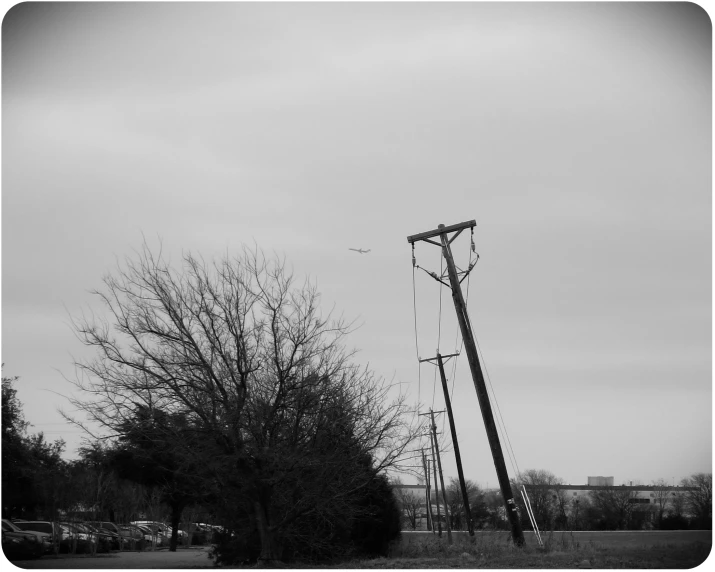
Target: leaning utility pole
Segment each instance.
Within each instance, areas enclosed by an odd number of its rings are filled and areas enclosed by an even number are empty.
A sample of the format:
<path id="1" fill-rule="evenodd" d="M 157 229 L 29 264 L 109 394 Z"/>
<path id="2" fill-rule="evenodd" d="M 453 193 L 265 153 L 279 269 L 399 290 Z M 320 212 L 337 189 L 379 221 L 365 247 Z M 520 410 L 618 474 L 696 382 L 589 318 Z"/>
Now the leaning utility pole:
<path id="1" fill-rule="evenodd" d="M 474 536 L 474 529 L 468 495 L 462 465 L 461 456 L 458 443 L 456 430 L 446 378 L 444 370 L 443 358 L 455 357 L 460 355 L 456 353 L 443 356 L 438 352 L 436 358 L 421 359 L 420 362 L 431 361 L 436 359 L 438 364 L 451 431 L 460 485 L 465 511 L 465 515 L 470 536 Z"/>
<path id="2" fill-rule="evenodd" d="M 453 300 L 476 392 L 487 434 L 507 515 L 509 519 L 514 543 L 518 546 L 524 545 L 524 538 L 508 476 L 501 446 L 477 352 L 476 346 L 465 303 L 462 295 L 459 278 L 452 255 L 450 245 L 464 229 L 476 227 L 476 220 L 448 226 L 440 224 L 436 230 L 429 231 L 406 237 L 407 241 L 414 246 L 415 242 L 424 241 L 441 247 L 446 263 Z M 434 278 L 443 283 L 442 278 L 432 273 Z M 457 233 L 449 240 L 447 235 L 452 232 Z M 429 239 L 439 236 L 440 242 Z M 466 276 L 472 267 L 462 274 Z"/>

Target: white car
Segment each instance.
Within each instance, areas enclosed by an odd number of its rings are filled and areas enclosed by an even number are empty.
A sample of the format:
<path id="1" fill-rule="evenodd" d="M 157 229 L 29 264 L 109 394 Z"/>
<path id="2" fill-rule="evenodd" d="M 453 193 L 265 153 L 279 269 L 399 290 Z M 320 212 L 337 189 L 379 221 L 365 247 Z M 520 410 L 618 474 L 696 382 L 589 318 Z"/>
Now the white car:
<path id="1" fill-rule="evenodd" d="M 182 538 L 187 536 L 187 532 L 183 530 L 179 529 L 178 528 L 177 533 L 178 538 Z M 173 530 L 173 528 L 169 526 L 166 529 L 165 534 L 170 538 L 171 538 Z"/>
<path id="2" fill-rule="evenodd" d="M 149 543 L 154 543 L 155 546 L 161 546 L 163 538 L 161 534 L 155 533 L 152 529 L 145 525 L 135 524 L 135 526 L 141 530 L 144 535 L 144 539 Z"/>

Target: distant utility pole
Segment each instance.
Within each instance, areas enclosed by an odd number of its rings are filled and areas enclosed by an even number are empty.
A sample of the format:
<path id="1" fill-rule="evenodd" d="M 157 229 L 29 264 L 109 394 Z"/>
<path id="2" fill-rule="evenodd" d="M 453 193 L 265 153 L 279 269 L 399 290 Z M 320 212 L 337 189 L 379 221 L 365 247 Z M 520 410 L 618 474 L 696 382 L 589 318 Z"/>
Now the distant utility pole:
<path id="1" fill-rule="evenodd" d="M 433 458 L 437 462 L 433 462 L 434 478 L 436 490 L 436 495 L 438 515 L 439 536 L 441 536 L 442 529 L 440 515 L 439 486 L 437 482 L 437 469 L 439 470 L 439 474 L 445 511 L 447 531 L 448 533 L 448 543 L 452 545 L 451 525 L 449 511 L 446 494 L 443 477 L 440 454 L 436 434 L 436 426 L 434 422 L 434 414 L 430 408 L 429 413 L 419 414 L 422 415 L 429 415 L 431 419 L 431 424 L 429 433 L 431 444 Z"/>
<path id="2" fill-rule="evenodd" d="M 460 485 L 465 511 L 465 515 L 470 536 L 474 536 L 474 529 L 468 495 L 463 470 L 456 430 L 446 378 L 444 370 L 443 358 L 455 357 L 460 355 L 456 353 L 443 356 L 438 352 L 436 358 L 432 358 L 419 360 L 420 362 L 437 360 L 441 378 L 446 407 L 447 410 L 457 466 Z"/>
<path id="3" fill-rule="evenodd" d="M 448 226 L 440 224 L 436 230 L 424 232 L 407 237 L 407 241 L 414 246 L 415 242 L 424 241 L 441 247 L 443 256 L 446 262 L 453 300 L 475 388 L 487 434 L 507 515 L 510 521 L 513 540 L 517 546 L 523 546 L 524 538 L 515 503 L 486 387 L 478 356 L 470 322 L 460 286 L 460 281 L 451 251 L 450 245 L 464 229 L 476 227 L 476 220 Z M 448 233 L 457 232 L 452 238 L 448 240 Z M 429 239 L 439 237 L 440 243 Z M 471 268 L 462 274 L 467 275 Z"/>
<path id="4" fill-rule="evenodd" d="M 449 509 L 444 482 L 440 456 L 436 434 L 436 425 L 434 419 L 434 413 L 430 408 L 430 415 L 432 423 L 432 428 L 433 441 L 436 452 L 443 499 L 445 506 L 445 512 L 448 540 L 448 544 L 452 545 L 452 535 L 450 514 Z"/>
<path id="5" fill-rule="evenodd" d="M 434 476 L 434 481 L 436 492 L 435 496 L 437 505 L 437 522 L 438 536 L 441 537 L 442 535 L 441 515 L 439 495 L 439 491 L 437 479 L 436 466 L 434 448 L 434 442 L 433 444 L 431 433 L 430 434 L 430 440 L 432 456 L 432 465 Z"/>
<path id="6" fill-rule="evenodd" d="M 429 471 L 428 464 L 428 460 L 425 458 L 424 449 L 421 450 L 422 455 L 422 459 L 424 472 L 425 476 L 426 491 L 426 502 L 427 516 L 428 520 L 427 525 L 428 530 L 433 531 L 433 520 L 431 508 L 430 483 Z"/>

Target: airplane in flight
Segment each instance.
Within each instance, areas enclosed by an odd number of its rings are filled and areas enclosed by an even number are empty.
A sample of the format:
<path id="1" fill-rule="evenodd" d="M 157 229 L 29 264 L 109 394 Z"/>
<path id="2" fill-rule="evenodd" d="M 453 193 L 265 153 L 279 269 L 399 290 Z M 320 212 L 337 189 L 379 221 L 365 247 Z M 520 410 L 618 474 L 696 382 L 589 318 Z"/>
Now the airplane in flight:
<path id="1" fill-rule="evenodd" d="M 370 249 L 366 250 L 350 248 L 348 249 L 357 252 L 361 254 L 368 253 L 370 252 Z"/>

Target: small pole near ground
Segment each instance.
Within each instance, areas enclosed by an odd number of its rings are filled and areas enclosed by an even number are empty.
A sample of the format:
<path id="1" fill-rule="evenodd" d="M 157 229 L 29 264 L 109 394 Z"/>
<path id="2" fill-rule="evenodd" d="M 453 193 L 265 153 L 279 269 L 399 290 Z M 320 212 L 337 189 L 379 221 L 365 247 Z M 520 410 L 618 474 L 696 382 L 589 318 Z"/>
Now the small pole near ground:
<path id="1" fill-rule="evenodd" d="M 435 496 L 437 505 L 437 513 L 438 535 L 440 538 L 442 535 L 441 512 L 440 507 L 439 492 L 437 483 L 436 462 L 434 461 L 435 457 L 434 446 L 434 441 L 430 432 L 430 438 L 432 453 L 433 461 L 432 461 L 434 477 L 434 481 L 436 490 Z"/>
<path id="2" fill-rule="evenodd" d="M 424 449 L 421 449 L 424 473 L 425 473 L 426 497 L 427 530 L 434 532 L 433 521 L 430 498 L 430 481 L 429 470 L 428 466 L 429 460 L 425 458 Z"/>
<path id="3" fill-rule="evenodd" d="M 449 544 L 452 544 L 451 526 L 445 488 L 444 483 L 437 439 L 436 425 L 434 423 L 434 413 L 430 408 L 429 413 L 418 414 L 421 415 L 429 415 L 431 419 L 431 424 L 429 434 L 433 458 L 433 463 L 434 479 L 436 491 L 435 495 L 437 503 L 439 536 L 441 537 L 442 530 L 440 512 L 440 497 L 439 482 L 442 484 L 442 495 L 444 503 Z M 440 481 L 437 480 L 437 469 L 439 470 Z M 443 413 L 441 411 L 437 413 Z"/>
<path id="4" fill-rule="evenodd" d="M 434 421 L 434 413 L 430 409 L 430 413 L 432 424 L 432 433 L 434 437 L 433 440 L 436 452 L 443 499 L 445 506 L 445 513 L 448 538 L 448 544 L 452 545 L 452 534 L 449 510 L 443 476 L 441 462 L 436 434 L 436 425 Z"/>

